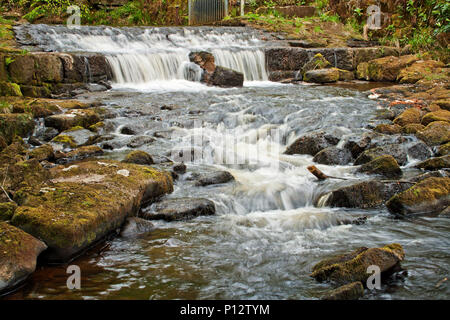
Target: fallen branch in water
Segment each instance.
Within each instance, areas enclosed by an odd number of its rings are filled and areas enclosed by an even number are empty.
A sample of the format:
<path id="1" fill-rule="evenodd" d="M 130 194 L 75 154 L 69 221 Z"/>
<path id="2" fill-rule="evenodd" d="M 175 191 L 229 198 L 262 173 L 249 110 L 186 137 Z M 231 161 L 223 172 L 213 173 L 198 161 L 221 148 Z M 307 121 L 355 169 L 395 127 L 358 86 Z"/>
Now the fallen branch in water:
<path id="1" fill-rule="evenodd" d="M 329 176 L 324 173 L 315 166 L 310 166 L 306 168 L 309 169 L 307 170 L 321 181 L 328 179 L 336 179 L 350 181 L 357 181 L 360 179 L 354 179 L 339 177 Z M 399 183 L 410 184 L 414 184 L 414 182 L 401 180 L 382 180 L 378 182 L 385 183 Z"/>
<path id="2" fill-rule="evenodd" d="M 310 173 L 317 177 L 319 180 L 334 179 L 346 180 L 350 180 L 350 179 L 338 177 L 329 176 L 325 174 L 315 166 L 310 166 L 306 169 L 308 169 Z"/>

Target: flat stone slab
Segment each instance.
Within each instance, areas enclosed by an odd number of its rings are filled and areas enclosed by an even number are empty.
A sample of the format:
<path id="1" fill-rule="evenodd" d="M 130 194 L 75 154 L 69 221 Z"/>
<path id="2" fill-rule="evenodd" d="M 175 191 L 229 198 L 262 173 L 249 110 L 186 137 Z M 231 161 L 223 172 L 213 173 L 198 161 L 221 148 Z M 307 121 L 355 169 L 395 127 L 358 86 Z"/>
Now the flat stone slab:
<path id="1" fill-rule="evenodd" d="M 199 216 L 215 215 L 215 206 L 213 202 L 207 199 L 199 198 L 179 198 L 177 199 L 169 199 L 156 203 L 153 211 L 144 213 L 144 218 L 150 220 L 162 220 L 171 221 L 192 219 Z"/>
<path id="2" fill-rule="evenodd" d="M 173 184 L 170 173 L 157 170 L 149 167 L 112 161 L 103 160 L 82 162 L 64 166 L 58 166 L 50 170 L 52 178 L 28 193 L 21 206 L 15 211 L 11 223 L 45 242 L 49 248 L 45 255 L 46 259 L 53 262 L 64 262 L 79 254 L 84 250 L 121 226 L 127 217 L 135 215 L 139 210 L 142 203 L 147 203 L 162 195 L 173 191 Z"/>

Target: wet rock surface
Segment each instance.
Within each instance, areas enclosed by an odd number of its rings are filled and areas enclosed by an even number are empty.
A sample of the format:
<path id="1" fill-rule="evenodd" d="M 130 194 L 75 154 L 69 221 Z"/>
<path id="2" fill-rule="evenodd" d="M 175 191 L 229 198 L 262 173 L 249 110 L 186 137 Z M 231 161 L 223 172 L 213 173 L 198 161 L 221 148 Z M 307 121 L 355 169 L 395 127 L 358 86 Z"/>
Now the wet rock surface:
<path id="1" fill-rule="evenodd" d="M 322 131 L 318 132 L 307 134 L 299 138 L 286 149 L 285 154 L 289 155 L 300 154 L 306 154 L 314 156 L 319 152 L 326 148 L 334 146 L 339 142 L 339 139 Z"/>
<path id="2" fill-rule="evenodd" d="M 196 187 L 197 186 L 206 186 L 220 184 L 226 183 L 232 181 L 236 180 L 235 179 L 232 174 L 226 171 L 218 171 L 220 172 L 215 172 L 203 175 L 195 182 Z"/>
<path id="3" fill-rule="evenodd" d="M 185 198 L 180 198 L 178 199 L 168 199 L 155 204 L 153 208 L 143 213 L 143 218 L 150 220 L 164 220 L 168 221 L 187 220 L 195 218 L 199 216 L 215 215 L 215 206 L 213 202 L 207 199 Z"/>

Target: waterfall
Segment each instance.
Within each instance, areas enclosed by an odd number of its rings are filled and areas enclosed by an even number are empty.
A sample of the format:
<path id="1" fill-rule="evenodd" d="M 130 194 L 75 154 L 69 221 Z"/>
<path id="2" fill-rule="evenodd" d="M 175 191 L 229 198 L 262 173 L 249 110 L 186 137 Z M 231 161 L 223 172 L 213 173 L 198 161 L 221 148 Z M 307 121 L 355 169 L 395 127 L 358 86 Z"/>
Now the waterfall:
<path id="1" fill-rule="evenodd" d="M 199 81 L 201 77 L 201 71 L 189 62 L 189 53 L 193 51 L 211 51 L 215 57 L 217 65 L 233 69 L 244 74 L 245 81 L 268 81 L 265 65 L 265 55 L 263 45 L 254 31 L 243 28 L 125 28 L 97 27 L 82 27 L 78 29 L 69 29 L 62 26 L 31 25 L 21 27 L 16 29 L 17 37 L 38 45 L 43 49 L 66 52 L 93 52 L 105 55 L 112 69 L 115 83 L 124 85 L 129 84 L 143 84 L 160 81 L 183 80 Z"/>

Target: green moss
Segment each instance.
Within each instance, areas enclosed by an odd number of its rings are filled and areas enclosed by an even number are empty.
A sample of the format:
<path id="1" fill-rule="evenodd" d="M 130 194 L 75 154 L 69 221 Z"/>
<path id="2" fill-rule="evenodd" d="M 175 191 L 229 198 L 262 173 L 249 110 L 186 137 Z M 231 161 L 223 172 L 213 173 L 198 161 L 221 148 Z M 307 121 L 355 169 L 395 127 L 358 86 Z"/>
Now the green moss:
<path id="1" fill-rule="evenodd" d="M 29 114 L 0 114 L 0 135 L 2 135 L 8 144 L 11 143 L 16 136 L 25 137 L 29 135 L 33 131 L 35 124 L 31 115 Z"/>
<path id="2" fill-rule="evenodd" d="M 22 92 L 21 91 L 20 86 L 15 83 L 7 82 L 0 82 L 0 96 L 22 96 Z"/>
<path id="3" fill-rule="evenodd" d="M 53 142 L 61 143 L 69 146 L 72 148 L 76 148 L 77 146 L 77 145 L 73 137 L 66 135 L 61 134 L 52 139 Z"/>
<path id="4" fill-rule="evenodd" d="M 0 203 L 0 221 L 6 221 L 11 219 L 17 207 L 17 204 L 13 202 L 7 202 L 3 203 Z"/>

